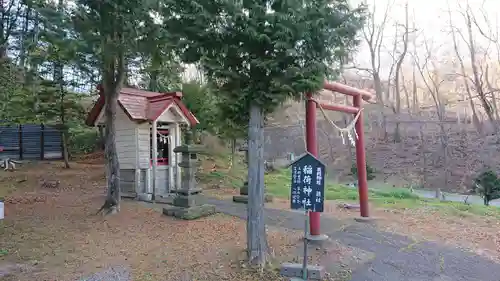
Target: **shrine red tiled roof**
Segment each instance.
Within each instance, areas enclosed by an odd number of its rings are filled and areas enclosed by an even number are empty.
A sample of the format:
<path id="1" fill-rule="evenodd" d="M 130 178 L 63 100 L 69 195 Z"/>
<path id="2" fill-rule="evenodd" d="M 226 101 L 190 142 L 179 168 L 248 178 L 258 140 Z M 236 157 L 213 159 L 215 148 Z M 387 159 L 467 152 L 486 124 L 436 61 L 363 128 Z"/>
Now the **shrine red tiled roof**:
<path id="1" fill-rule="evenodd" d="M 189 122 L 191 127 L 199 123 L 199 122 L 196 118 L 181 101 L 182 93 L 178 92 L 163 93 L 153 92 L 131 88 L 122 88 L 118 98 L 118 104 L 132 121 L 153 121 L 157 119 L 171 104 L 175 104 Z M 86 122 L 87 126 L 94 126 L 97 119 L 105 104 L 104 96 L 100 88 L 99 98 L 89 113 Z"/>

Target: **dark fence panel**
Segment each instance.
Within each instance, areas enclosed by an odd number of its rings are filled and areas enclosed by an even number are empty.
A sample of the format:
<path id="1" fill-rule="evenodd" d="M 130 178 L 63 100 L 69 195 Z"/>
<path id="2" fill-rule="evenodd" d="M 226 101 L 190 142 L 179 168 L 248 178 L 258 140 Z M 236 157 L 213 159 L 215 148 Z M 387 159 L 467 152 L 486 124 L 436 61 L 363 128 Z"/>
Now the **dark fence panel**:
<path id="1" fill-rule="evenodd" d="M 0 146 L 4 150 L 0 152 L 0 157 L 19 159 L 20 153 L 19 126 L 0 126 Z"/>
<path id="2" fill-rule="evenodd" d="M 62 151 L 62 135 L 60 130 L 58 129 L 47 126 L 46 125 L 43 131 L 44 135 L 44 158 L 47 159 L 62 159 L 63 156 Z"/>
<path id="3" fill-rule="evenodd" d="M 62 159 L 62 144 L 61 131 L 53 127 L 35 124 L 23 124 L 10 126 L 0 125 L 0 147 L 4 149 L 0 153 L 0 158 L 4 158 L 8 157 L 23 160 L 37 160 Z"/>

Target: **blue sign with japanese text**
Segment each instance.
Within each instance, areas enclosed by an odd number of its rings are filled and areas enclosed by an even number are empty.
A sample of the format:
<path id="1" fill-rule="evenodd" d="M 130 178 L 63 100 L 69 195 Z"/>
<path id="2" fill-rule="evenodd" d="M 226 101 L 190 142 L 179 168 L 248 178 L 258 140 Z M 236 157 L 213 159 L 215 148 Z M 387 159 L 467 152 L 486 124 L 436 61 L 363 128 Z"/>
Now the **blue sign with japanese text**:
<path id="1" fill-rule="evenodd" d="M 323 212 L 324 208 L 324 195 L 325 173 L 325 165 L 315 157 L 309 153 L 306 153 L 298 158 L 298 159 L 291 164 L 292 172 L 291 195 L 291 209 L 303 209 L 315 212 Z"/>

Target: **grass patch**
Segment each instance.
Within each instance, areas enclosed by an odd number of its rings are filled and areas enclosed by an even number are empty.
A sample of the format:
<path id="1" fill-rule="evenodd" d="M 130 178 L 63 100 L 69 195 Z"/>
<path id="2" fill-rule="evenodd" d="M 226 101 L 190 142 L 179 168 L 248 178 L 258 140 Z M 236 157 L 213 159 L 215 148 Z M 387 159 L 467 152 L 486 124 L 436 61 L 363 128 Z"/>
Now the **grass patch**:
<path id="1" fill-rule="evenodd" d="M 203 183 L 209 185 L 219 185 L 220 187 L 239 188 L 243 185 L 247 175 L 246 166 L 243 164 L 240 156 L 236 155 L 232 165 L 229 165 L 230 161 L 230 156 L 222 154 L 214 154 L 210 155 L 200 155 L 202 166 L 198 174 L 198 180 Z"/>
<path id="2" fill-rule="evenodd" d="M 448 214 L 463 217 L 467 217 L 471 215 L 476 215 L 480 216 L 493 217 L 500 219 L 500 208 L 491 206 L 487 206 L 476 204 L 472 205 L 468 205 L 458 202 L 438 202 L 440 205 L 440 210 L 446 214 Z"/>
<path id="3" fill-rule="evenodd" d="M 266 174 L 265 178 L 266 192 L 277 197 L 288 198 L 290 195 L 291 171 L 287 170 L 282 170 L 272 173 Z M 325 198 L 328 200 L 343 200 L 354 201 L 358 199 L 358 195 L 356 190 L 347 188 L 337 184 L 330 183 L 326 183 L 325 190 Z"/>
<path id="4" fill-rule="evenodd" d="M 267 174 L 265 178 L 266 187 L 266 191 L 270 194 L 280 197 L 285 198 L 289 197 L 290 193 L 291 172 L 288 170 L 283 170 Z M 358 193 L 357 189 L 349 188 L 343 185 L 327 182 L 325 186 L 325 196 L 326 200 L 341 200 L 354 201 L 358 200 Z M 390 204 L 395 202 L 396 199 L 408 199 L 415 200 L 419 198 L 418 196 L 404 189 L 398 189 L 396 190 L 379 190 L 370 192 L 370 198 L 377 201 Z"/>
<path id="5" fill-rule="evenodd" d="M 500 218 L 500 208 L 478 205 L 468 205 L 458 202 L 444 202 L 434 199 L 422 198 L 406 189 L 402 188 L 384 188 L 386 189 L 369 190 L 369 196 L 370 202 L 377 206 L 386 208 L 399 209 L 425 208 L 434 209 L 445 214 L 462 217 L 466 217 L 472 215 L 486 216 Z M 291 171 L 287 170 L 283 170 L 268 174 L 265 176 L 266 190 L 269 194 L 283 198 L 289 198 L 290 194 Z M 325 190 L 325 196 L 326 200 L 336 200 L 356 202 L 359 198 L 357 189 L 329 182 L 331 183 L 326 183 Z"/>
<path id="6" fill-rule="evenodd" d="M 369 199 L 372 204 L 379 207 L 395 209 L 406 209 L 425 208 L 431 210 L 435 210 L 448 215 L 463 217 L 474 215 L 490 217 L 500 218 L 500 208 L 478 205 L 467 205 L 460 202 L 445 202 L 434 199 L 422 198 L 415 194 L 404 188 L 383 188 L 377 187 L 377 190 L 369 190 Z M 231 167 L 228 165 L 230 156 L 223 154 L 218 155 L 203 155 L 201 160 L 205 163 L 209 162 L 216 169 L 212 170 L 206 168 L 201 170 L 199 174 L 199 180 L 206 184 L 217 184 L 223 187 L 236 188 L 240 188 L 245 180 L 247 175 L 246 166 L 243 164 L 241 156 L 237 155 Z M 266 174 L 265 179 L 266 193 L 279 198 L 289 198 L 290 194 L 291 171 L 287 169 L 283 169 L 275 172 Z M 327 182 L 325 188 L 325 196 L 326 200 L 336 200 L 348 202 L 357 202 L 359 197 L 357 189 L 330 182 Z"/>
<path id="7" fill-rule="evenodd" d="M 7 256 L 9 253 L 10 252 L 6 249 L 0 249 L 0 257 Z"/>

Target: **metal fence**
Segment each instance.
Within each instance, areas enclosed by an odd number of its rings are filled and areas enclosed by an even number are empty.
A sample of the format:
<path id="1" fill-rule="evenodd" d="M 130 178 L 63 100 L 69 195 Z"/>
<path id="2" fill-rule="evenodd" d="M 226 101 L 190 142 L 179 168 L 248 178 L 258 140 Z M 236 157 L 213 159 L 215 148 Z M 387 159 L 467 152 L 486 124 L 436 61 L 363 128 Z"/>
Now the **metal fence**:
<path id="1" fill-rule="evenodd" d="M 0 125 L 0 158 L 10 158 L 24 160 L 37 160 L 62 159 L 62 135 L 59 129 L 48 126 L 37 124 L 24 124 L 22 125 L 14 125 L 8 126 L 4 125 Z"/>

